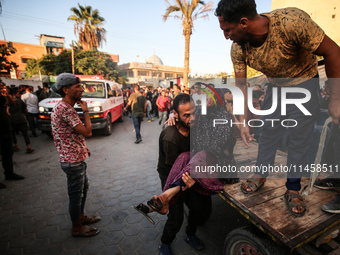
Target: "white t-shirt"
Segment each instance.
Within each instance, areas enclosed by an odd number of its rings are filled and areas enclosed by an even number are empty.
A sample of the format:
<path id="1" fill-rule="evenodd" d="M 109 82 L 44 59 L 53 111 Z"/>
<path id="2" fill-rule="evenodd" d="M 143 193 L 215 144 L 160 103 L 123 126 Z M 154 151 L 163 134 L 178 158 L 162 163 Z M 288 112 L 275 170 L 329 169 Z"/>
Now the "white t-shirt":
<path id="1" fill-rule="evenodd" d="M 39 112 L 38 107 L 38 102 L 39 104 L 38 98 L 37 96 L 31 93 L 26 93 L 21 96 L 22 101 L 26 104 L 28 112 L 34 114 L 38 113 Z"/>

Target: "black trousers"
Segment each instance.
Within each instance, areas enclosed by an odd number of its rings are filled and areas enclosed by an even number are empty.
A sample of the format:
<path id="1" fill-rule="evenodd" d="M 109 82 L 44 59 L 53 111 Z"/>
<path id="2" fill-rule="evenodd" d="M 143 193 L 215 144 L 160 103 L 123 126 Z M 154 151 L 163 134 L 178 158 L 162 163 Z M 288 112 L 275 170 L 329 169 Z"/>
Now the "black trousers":
<path id="1" fill-rule="evenodd" d="M 168 218 L 164 227 L 163 234 L 161 238 L 161 242 L 165 244 L 171 244 L 180 230 L 183 223 L 184 217 L 184 203 L 186 204 L 189 210 L 188 220 L 188 224 L 186 228 L 186 235 L 191 236 L 195 234 L 198 226 L 205 222 L 211 214 L 212 208 L 212 203 L 211 196 L 208 196 L 197 193 L 194 189 L 191 188 L 184 192 L 181 191 L 178 198 L 174 204 L 169 206 Z M 161 178 L 162 183 L 164 182 Z"/>
<path id="2" fill-rule="evenodd" d="M 26 115 L 29 125 L 29 129 L 31 130 L 32 135 L 36 136 L 36 132 L 35 129 L 38 128 L 37 122 L 38 114 L 28 113 Z"/>
<path id="3" fill-rule="evenodd" d="M 0 144 L 2 159 L 2 165 L 4 169 L 4 172 L 5 176 L 9 176 L 9 175 L 13 174 L 13 147 L 12 134 L 11 132 L 8 132 L 4 133 L 0 133 Z"/>
<path id="4" fill-rule="evenodd" d="M 12 123 L 13 131 L 13 143 L 16 144 L 17 144 L 17 140 L 15 132 L 21 132 L 24 138 L 26 145 L 26 146 L 30 144 L 30 141 L 27 130 L 27 123 L 20 123 L 16 124 Z"/>

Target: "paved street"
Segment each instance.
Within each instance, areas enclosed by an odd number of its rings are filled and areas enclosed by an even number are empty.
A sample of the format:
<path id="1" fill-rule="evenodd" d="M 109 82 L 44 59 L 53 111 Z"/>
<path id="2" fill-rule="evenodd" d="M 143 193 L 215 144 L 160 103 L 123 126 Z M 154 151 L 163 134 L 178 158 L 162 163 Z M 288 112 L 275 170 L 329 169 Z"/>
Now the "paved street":
<path id="1" fill-rule="evenodd" d="M 48 255 L 61 254 L 65 255 L 82 254 L 106 254 L 110 255 L 119 254 L 158 254 L 158 246 L 166 217 L 155 213 L 150 216 L 157 222 L 155 226 L 134 210 L 132 206 L 141 202 L 145 202 L 153 196 L 161 192 L 160 182 L 156 169 L 158 154 L 158 137 L 161 130 L 157 120 L 151 123 L 143 122 L 141 130 L 143 140 L 139 145 L 134 144 L 135 138 L 132 121 L 129 117 L 122 123 L 114 123 L 112 127 L 113 131 L 111 136 L 102 136 L 96 133 L 86 141 L 92 155 L 87 161 L 90 186 L 87 199 L 86 210 L 87 215 L 99 215 L 103 219 L 95 225 L 101 231 L 97 236 L 90 238 L 75 238 L 71 236 L 71 224 L 68 213 L 68 202 L 66 178 L 58 162 L 58 154 L 51 138 L 38 132 L 38 138 L 31 138 L 31 144 L 35 151 L 32 155 L 25 154 L 25 146 L 21 135 L 18 136 L 20 151 L 14 154 L 15 172 L 26 177 L 24 181 L 4 181 L 4 176 L 1 168 L 0 181 L 7 185 L 7 189 L 0 190 L 0 254 L 44 254 Z M 224 239 L 231 229 L 244 223 L 244 219 L 240 216 L 223 200 L 217 194 L 213 198 L 213 212 L 210 218 L 197 232 L 197 236 L 205 241 L 206 249 L 198 253 L 183 241 L 184 234 L 184 226 L 172 246 L 174 254 L 222 254 Z"/>

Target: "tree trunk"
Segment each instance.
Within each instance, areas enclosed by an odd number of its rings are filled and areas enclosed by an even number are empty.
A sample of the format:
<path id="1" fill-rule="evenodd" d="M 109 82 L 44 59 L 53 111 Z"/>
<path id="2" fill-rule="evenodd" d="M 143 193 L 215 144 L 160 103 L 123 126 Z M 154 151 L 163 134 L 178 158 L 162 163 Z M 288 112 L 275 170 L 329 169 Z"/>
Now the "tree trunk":
<path id="1" fill-rule="evenodd" d="M 185 49 L 184 66 L 183 84 L 186 87 L 190 87 L 188 84 L 189 65 L 189 64 L 190 46 L 191 29 L 186 29 L 186 31 L 184 35 L 185 37 Z"/>

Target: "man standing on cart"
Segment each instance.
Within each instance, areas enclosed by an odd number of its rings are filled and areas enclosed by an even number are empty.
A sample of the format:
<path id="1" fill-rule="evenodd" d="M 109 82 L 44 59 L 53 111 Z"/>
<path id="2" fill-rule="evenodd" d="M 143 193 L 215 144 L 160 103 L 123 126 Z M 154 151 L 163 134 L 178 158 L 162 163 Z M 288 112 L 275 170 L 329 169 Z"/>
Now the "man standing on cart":
<path id="1" fill-rule="evenodd" d="M 328 78 L 340 78 L 340 47 L 326 35 L 322 29 L 312 20 L 308 14 L 298 8 L 286 8 L 272 11 L 268 13 L 258 14 L 256 10 L 256 4 L 254 0 L 221 0 L 218 5 L 215 14 L 219 19 L 220 27 L 223 31 L 225 38 L 233 41 L 231 53 L 235 74 L 236 84 L 243 92 L 246 105 L 247 93 L 246 79 L 248 66 L 264 73 L 273 85 L 268 86 L 266 97 L 263 103 L 263 111 L 272 108 L 274 88 L 277 88 L 277 108 L 272 114 L 261 116 L 264 123 L 259 140 L 258 156 L 256 164 L 258 171 L 255 175 L 241 185 L 241 189 L 245 194 L 253 193 L 263 185 L 269 172 L 264 173 L 263 166 L 273 166 L 280 139 L 285 129 L 281 124 L 282 119 L 294 119 L 298 124 L 294 127 L 289 128 L 289 138 L 290 142 L 288 151 L 287 166 L 304 168 L 307 164 L 307 157 L 313 131 L 314 124 L 319 112 L 319 81 L 316 55 L 323 56 L 325 60 L 325 67 Z M 289 211 L 296 216 L 302 216 L 307 210 L 302 198 L 299 194 L 301 174 L 288 174 L 286 185 L 287 189 L 285 196 Z M 289 104 L 285 115 L 281 114 L 281 91 L 282 87 L 305 89 L 310 92 L 311 99 L 302 106 L 312 115 L 307 116 L 295 105 Z M 334 123 L 338 124 L 340 116 L 340 86 L 338 79 L 330 79 L 331 96 L 329 107 L 329 111 Z M 241 129 L 241 135 L 244 142 L 248 147 L 253 138 L 249 132 L 249 128 L 246 123 Z M 294 100 L 300 100 L 302 93 L 288 93 L 287 98 Z M 239 118 L 241 123 L 247 119 L 247 113 Z M 280 119 L 273 124 L 265 119 Z M 282 102 L 285 103 L 283 95 Z"/>

